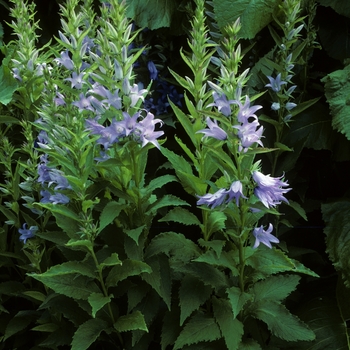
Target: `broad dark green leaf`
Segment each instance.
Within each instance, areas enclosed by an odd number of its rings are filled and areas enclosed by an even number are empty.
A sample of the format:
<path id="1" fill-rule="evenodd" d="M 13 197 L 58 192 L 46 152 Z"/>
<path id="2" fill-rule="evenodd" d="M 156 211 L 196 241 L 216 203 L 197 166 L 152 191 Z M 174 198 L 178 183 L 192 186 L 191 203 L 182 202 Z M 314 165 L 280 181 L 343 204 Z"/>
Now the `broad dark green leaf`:
<path id="1" fill-rule="evenodd" d="M 179 207 L 175 208 L 174 208 L 167 213 L 162 219 L 158 220 L 160 222 L 174 221 L 177 222 L 187 225 L 196 225 L 200 226 L 201 224 L 197 217 L 191 212 L 189 210 Z"/>
<path id="2" fill-rule="evenodd" d="M 242 292 L 240 288 L 234 286 L 229 288 L 226 291 L 234 317 L 236 318 L 241 311 L 248 300 L 253 299 L 253 295 L 245 292 Z"/>
<path id="3" fill-rule="evenodd" d="M 217 21 L 221 29 L 227 25 L 233 23 L 237 18 L 241 18 L 242 27 L 239 33 L 239 37 L 247 39 L 253 39 L 258 32 L 271 22 L 272 18 L 272 14 L 277 5 L 276 0 L 237 0 L 233 2 L 229 0 L 213 0 L 214 8 Z"/>
<path id="4" fill-rule="evenodd" d="M 57 293 L 76 299 L 80 299 L 87 300 L 89 296 L 93 293 L 99 293 L 100 290 L 95 283 L 88 277 L 72 273 L 62 274 L 57 275 L 51 274 L 47 275 L 44 273 L 39 275 L 35 274 L 29 275 L 33 278 L 41 282 L 46 286 L 53 290 Z"/>
<path id="5" fill-rule="evenodd" d="M 9 76 L 6 75 L 4 71 L 4 67 L 0 65 L 0 103 L 4 105 L 7 105 L 12 99 L 13 94 L 17 89 L 17 84 L 15 80 Z"/>
<path id="6" fill-rule="evenodd" d="M 189 275 L 187 275 L 182 279 L 180 288 L 179 289 L 179 295 L 180 317 L 180 325 L 182 326 L 186 319 L 195 311 L 208 300 L 210 296 L 212 291 L 211 287 L 207 286 L 197 278 Z"/>
<path id="7" fill-rule="evenodd" d="M 306 341 L 315 340 L 315 333 L 309 329 L 308 326 L 301 321 L 295 316 L 290 313 L 282 304 L 271 300 L 261 300 L 253 303 L 250 307 L 250 312 L 252 316 L 261 320 L 266 323 L 270 331 L 276 336 L 282 339 L 289 341 L 305 340 Z"/>
<path id="8" fill-rule="evenodd" d="M 277 276 L 271 276 L 264 280 L 255 283 L 249 292 L 254 295 L 254 301 L 264 300 L 268 300 L 281 301 L 287 297 L 292 291 L 294 291 L 299 282 L 300 278 L 298 275 L 281 275 Z"/>
<path id="9" fill-rule="evenodd" d="M 350 5 L 349 1 L 345 0 L 318 0 L 318 4 L 319 3 L 323 6 L 331 7 L 338 13 L 349 18 L 350 18 Z"/>
<path id="10" fill-rule="evenodd" d="M 100 222 L 98 230 L 99 233 L 107 226 L 113 222 L 118 216 L 123 209 L 127 207 L 126 206 L 125 204 L 114 201 L 111 201 L 107 203 L 107 204 L 103 209 L 100 216 Z"/>
<path id="11" fill-rule="evenodd" d="M 205 342 L 212 341 L 221 338 L 220 330 L 214 318 L 211 317 L 206 314 L 200 313 L 199 312 L 190 318 L 190 319 L 185 325 L 182 331 L 176 341 L 174 345 L 174 350 L 179 350 L 183 349 L 185 345 L 189 345 L 194 344 L 201 342 Z"/>
<path id="12" fill-rule="evenodd" d="M 244 333 L 243 324 L 238 319 L 234 317 L 229 301 L 224 299 L 219 299 L 215 297 L 213 299 L 213 309 L 215 318 L 218 324 L 225 341 L 228 350 L 238 350 L 242 337 Z"/>
<path id="13" fill-rule="evenodd" d="M 149 265 L 141 261 L 127 259 L 123 260 L 121 265 L 114 266 L 109 273 L 106 279 L 106 283 L 108 287 L 116 286 L 119 282 L 131 276 L 135 276 L 139 275 L 143 273 L 151 273 L 152 271 Z"/>
<path id="14" fill-rule="evenodd" d="M 80 325 L 75 333 L 71 345 L 71 350 L 85 350 L 89 348 L 97 339 L 100 335 L 102 331 L 106 330 L 108 327 L 108 323 L 101 319 L 91 319 Z"/>
<path id="15" fill-rule="evenodd" d="M 332 124 L 333 128 L 342 133 L 350 140 L 350 121 L 349 117 L 350 109 L 349 101 L 350 85 L 349 79 L 350 73 L 350 64 L 342 70 L 338 70 L 331 73 L 326 76 L 322 81 L 325 82 L 325 94 L 328 102 L 330 106 L 331 113 L 333 117 Z"/>
<path id="16" fill-rule="evenodd" d="M 88 301 L 92 309 L 92 317 L 94 318 L 96 317 L 96 313 L 101 309 L 107 304 L 111 301 L 111 296 L 106 297 L 101 293 L 93 293 L 88 297 Z"/>
<path id="17" fill-rule="evenodd" d="M 120 316 L 114 325 L 114 327 L 117 331 L 122 332 L 130 331 L 135 330 L 141 330 L 147 332 L 149 331 L 145 322 L 144 316 L 140 311 L 136 311 L 128 315 Z"/>
<path id="18" fill-rule="evenodd" d="M 34 312 L 30 311 L 22 310 L 24 311 L 20 311 L 7 323 L 5 333 L 3 337 L 3 340 L 5 340 L 21 331 L 27 327 L 34 320 L 35 316 Z"/>
<path id="19" fill-rule="evenodd" d="M 350 288 L 350 258 L 349 260 L 350 252 L 350 201 L 346 200 L 332 203 L 324 204 L 321 206 L 322 210 L 323 219 L 326 223 L 326 226 L 324 230 L 326 237 L 327 252 L 336 269 L 341 273 L 346 286 Z"/>

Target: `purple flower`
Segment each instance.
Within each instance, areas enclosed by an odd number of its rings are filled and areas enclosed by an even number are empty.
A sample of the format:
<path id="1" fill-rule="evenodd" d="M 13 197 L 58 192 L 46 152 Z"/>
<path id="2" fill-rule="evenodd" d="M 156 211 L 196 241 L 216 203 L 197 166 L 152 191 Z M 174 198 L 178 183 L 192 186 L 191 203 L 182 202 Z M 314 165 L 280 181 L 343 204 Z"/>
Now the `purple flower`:
<path id="1" fill-rule="evenodd" d="M 255 194 L 259 199 L 267 208 L 274 207 L 279 204 L 283 201 L 287 203 L 289 202 L 283 195 L 288 192 L 292 189 L 290 188 L 286 188 L 288 185 L 288 183 L 281 180 L 283 176 L 275 178 L 269 175 L 265 175 L 258 171 L 254 171 L 252 176 L 254 180 L 258 185 L 254 191 Z"/>
<path id="2" fill-rule="evenodd" d="M 226 202 L 227 203 L 234 199 L 236 200 L 236 205 L 239 206 L 239 200 L 242 196 L 242 198 L 248 198 L 243 195 L 243 191 L 242 184 L 240 181 L 234 181 L 231 185 L 229 190 L 226 192 L 229 196 L 229 197 Z"/>
<path id="3" fill-rule="evenodd" d="M 68 180 L 63 176 L 63 172 L 59 170 L 55 169 L 50 169 L 49 172 L 50 181 L 48 183 L 48 187 L 49 187 L 53 184 L 55 184 L 56 185 L 54 189 L 54 190 L 63 189 L 71 189 L 71 187 L 68 182 Z"/>
<path id="4" fill-rule="evenodd" d="M 31 238 L 35 236 L 35 232 L 39 229 L 38 228 L 37 226 L 31 226 L 28 230 L 26 222 L 25 224 L 23 224 L 22 228 L 18 230 L 20 234 L 19 240 L 20 239 L 25 244 L 27 240 L 27 239 Z"/>
<path id="5" fill-rule="evenodd" d="M 54 60 L 55 61 L 60 65 L 62 65 L 67 69 L 71 71 L 74 69 L 74 64 L 72 60 L 69 56 L 69 51 L 67 50 L 62 52 L 61 53 L 61 57 Z"/>
<path id="6" fill-rule="evenodd" d="M 66 204 L 69 203 L 70 199 L 65 195 L 64 194 L 55 192 L 56 193 L 52 194 L 48 191 L 47 190 L 44 190 L 40 191 L 42 198 L 40 201 L 42 203 L 62 204 Z"/>
<path id="7" fill-rule="evenodd" d="M 228 116 L 227 117 L 231 115 L 231 109 L 230 105 L 234 103 L 234 100 L 227 100 L 227 98 L 224 94 L 220 95 L 216 92 L 214 91 L 213 93 L 214 103 L 209 104 L 207 107 L 209 107 L 213 106 L 217 107 L 219 112 L 221 112 L 224 116 Z"/>
<path id="8" fill-rule="evenodd" d="M 279 243 L 279 240 L 274 236 L 271 233 L 273 229 L 273 226 L 270 222 L 268 229 L 265 231 L 262 226 L 253 229 L 253 235 L 256 239 L 254 244 L 253 249 L 256 249 L 260 244 L 261 243 L 265 245 L 270 248 L 272 248 L 271 242 L 274 243 Z"/>
<path id="9" fill-rule="evenodd" d="M 282 81 L 281 78 L 281 73 L 280 73 L 275 77 L 277 78 L 270 77 L 272 76 L 267 76 L 268 80 L 269 78 L 270 83 L 266 84 L 265 87 L 270 87 L 274 92 L 278 92 L 281 90 L 281 86 L 288 83 L 286 81 Z"/>
<path id="10" fill-rule="evenodd" d="M 80 98 L 79 101 L 75 101 L 71 104 L 79 108 L 79 111 L 88 110 L 92 111 L 94 112 L 95 110 L 93 106 L 92 105 L 92 100 L 95 98 L 92 96 L 85 97 L 84 93 L 80 93 L 79 98 Z"/>
<path id="11" fill-rule="evenodd" d="M 158 76 L 158 71 L 154 63 L 152 62 L 154 61 L 149 61 L 147 66 L 150 74 L 150 79 L 152 80 L 156 80 Z"/>
<path id="12" fill-rule="evenodd" d="M 219 140 L 223 140 L 227 139 L 227 135 L 225 131 L 221 128 L 218 125 L 216 120 L 214 120 L 214 122 L 208 117 L 207 116 L 206 121 L 209 128 L 210 129 L 203 129 L 196 132 L 197 133 L 203 133 L 204 135 L 202 139 L 206 137 L 212 137 Z"/>
<path id="13" fill-rule="evenodd" d="M 89 93 L 93 93 L 98 95 L 104 98 L 104 100 L 102 100 L 102 103 L 107 103 L 108 107 L 112 106 L 117 109 L 120 110 L 122 107 L 121 98 L 119 95 L 119 89 L 116 89 L 113 93 L 111 92 L 103 86 L 99 84 L 95 84 L 93 88 L 94 89 L 89 90 Z"/>
<path id="14" fill-rule="evenodd" d="M 71 82 L 71 86 L 72 88 L 81 89 L 83 84 L 86 84 L 86 82 L 82 79 L 85 73 L 83 72 L 82 72 L 78 74 L 75 72 L 73 72 L 71 78 L 69 78 L 63 79 Z"/>
<path id="15" fill-rule="evenodd" d="M 263 147 L 263 145 L 260 139 L 261 139 L 263 131 L 263 127 L 261 125 L 259 129 L 257 129 L 259 125 L 259 124 L 256 120 L 251 123 L 248 123 L 236 126 L 232 126 L 238 130 L 237 136 L 238 136 L 240 140 L 239 151 L 247 152 L 248 148 L 254 144 L 254 143 L 258 143 L 259 145 Z"/>
<path id="16" fill-rule="evenodd" d="M 144 95 L 147 91 L 147 89 L 142 89 L 142 85 L 141 87 L 141 91 L 140 88 L 137 84 L 134 84 L 133 87 L 131 87 L 128 94 L 131 100 L 131 107 L 135 107 L 137 103 L 139 100 L 140 98 L 143 102 L 144 100 L 143 93 Z"/>
<path id="17" fill-rule="evenodd" d="M 165 133 L 162 131 L 155 131 L 155 125 L 158 123 L 163 124 L 162 120 L 158 119 L 154 119 L 154 115 L 152 113 L 148 112 L 145 118 L 136 125 L 136 131 L 135 133 L 142 143 L 142 147 L 144 147 L 147 143 L 151 143 L 155 145 L 159 150 L 160 146 L 157 140 L 157 138 L 163 135 Z"/>
<path id="18" fill-rule="evenodd" d="M 257 117 L 255 114 L 256 111 L 262 108 L 262 106 L 260 105 L 252 106 L 251 108 L 250 103 L 250 101 L 249 96 L 246 96 L 244 105 L 238 100 L 233 101 L 234 104 L 238 105 L 239 109 L 237 116 L 237 121 L 243 124 L 244 124 L 249 122 L 249 118 L 253 118 L 257 121 Z"/>
<path id="19" fill-rule="evenodd" d="M 297 106 L 297 104 L 291 102 L 287 102 L 285 106 L 285 108 L 289 111 Z"/>
<path id="20" fill-rule="evenodd" d="M 198 196 L 199 200 L 197 201 L 197 205 L 201 205 L 204 204 L 210 207 L 210 205 L 212 209 L 222 204 L 225 200 L 227 193 L 227 191 L 223 188 L 212 194 L 208 193 L 203 196 Z"/>

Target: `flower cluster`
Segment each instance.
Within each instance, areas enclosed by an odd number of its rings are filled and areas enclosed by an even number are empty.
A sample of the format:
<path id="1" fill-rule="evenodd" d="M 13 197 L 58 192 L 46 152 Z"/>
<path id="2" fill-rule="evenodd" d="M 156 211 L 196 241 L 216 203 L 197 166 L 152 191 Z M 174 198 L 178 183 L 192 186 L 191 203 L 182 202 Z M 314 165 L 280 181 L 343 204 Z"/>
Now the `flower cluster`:
<path id="1" fill-rule="evenodd" d="M 141 112 L 137 112 L 131 117 L 127 112 L 123 112 L 124 119 L 120 121 L 113 119 L 110 125 L 106 127 L 98 123 L 98 119 L 90 119 L 86 120 L 86 128 L 91 131 L 91 134 L 98 135 L 100 136 L 96 143 L 103 145 L 105 151 L 113 144 L 119 142 L 122 138 L 128 137 L 141 143 L 142 147 L 149 143 L 153 144 L 158 148 L 160 147 L 157 138 L 163 135 L 164 131 L 155 131 L 156 123 L 161 125 L 164 123 L 159 119 L 155 119 L 153 114 L 148 111 L 147 116 L 140 120 L 138 120 L 141 116 Z"/>
<path id="2" fill-rule="evenodd" d="M 208 193 L 202 196 L 198 196 L 199 200 L 197 201 L 197 205 L 206 205 L 212 209 L 224 203 L 224 202 L 227 204 L 234 199 L 235 199 L 237 207 L 239 204 L 239 198 L 248 198 L 243 195 L 243 190 L 241 182 L 237 180 L 233 182 L 228 190 L 222 188 L 213 194 Z"/>
<path id="3" fill-rule="evenodd" d="M 45 154 L 40 157 L 40 162 L 38 166 L 38 172 L 39 176 L 37 181 L 44 187 L 40 192 L 42 198 L 40 201 L 41 203 L 64 204 L 69 203 L 69 197 L 68 197 L 57 190 L 61 190 L 72 189 L 64 175 L 60 170 L 47 166 L 48 160 L 48 156 Z M 52 192 L 51 186 L 54 188 Z"/>
<path id="4" fill-rule="evenodd" d="M 254 191 L 254 193 L 263 204 L 265 206 L 268 208 L 274 207 L 277 205 L 281 204 L 281 201 L 288 203 L 288 200 L 283 195 L 291 190 L 291 188 L 285 188 L 288 187 L 288 183 L 281 180 L 283 177 L 274 178 L 269 175 L 265 175 L 258 171 L 254 171 L 252 176 L 257 185 Z"/>

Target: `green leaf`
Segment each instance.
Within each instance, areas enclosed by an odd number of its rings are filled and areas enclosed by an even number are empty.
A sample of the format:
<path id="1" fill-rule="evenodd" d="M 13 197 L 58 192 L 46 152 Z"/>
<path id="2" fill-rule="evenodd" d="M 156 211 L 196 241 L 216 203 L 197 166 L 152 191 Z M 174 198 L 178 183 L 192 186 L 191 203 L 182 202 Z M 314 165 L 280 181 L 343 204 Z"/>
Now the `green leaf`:
<path id="1" fill-rule="evenodd" d="M 141 330 L 147 332 L 149 331 L 145 322 L 144 315 L 139 311 L 137 311 L 133 312 L 133 313 L 119 317 L 117 321 L 115 322 L 114 327 L 118 332 L 123 332 L 135 330 Z"/>
<path id="2" fill-rule="evenodd" d="M 234 316 L 231 309 L 230 304 L 227 300 L 223 299 L 219 299 L 213 296 L 213 307 L 214 315 L 216 320 L 219 325 L 221 332 L 225 340 L 226 345 L 229 350 L 238 350 L 242 337 L 244 333 L 243 324 L 237 319 Z"/>
<path id="3" fill-rule="evenodd" d="M 4 115 L 0 115 L 0 123 L 18 124 L 21 123 L 19 122 L 21 121 L 16 118 L 10 116 Z"/>
<path id="4" fill-rule="evenodd" d="M 60 328 L 59 327 L 57 324 L 53 323 L 45 323 L 47 324 L 40 325 L 35 327 L 31 329 L 32 331 L 47 332 L 51 333 L 56 331 Z"/>
<path id="5" fill-rule="evenodd" d="M 5 333 L 3 337 L 3 340 L 5 340 L 21 331 L 27 327 L 33 320 L 34 315 L 32 312 L 28 311 L 20 311 L 7 323 Z"/>
<path id="6" fill-rule="evenodd" d="M 106 267 L 110 266 L 121 265 L 122 263 L 122 262 L 119 258 L 118 254 L 116 253 L 112 253 L 111 256 L 107 257 L 100 265 L 102 268 L 108 266 Z"/>
<path id="7" fill-rule="evenodd" d="M 0 103 L 4 105 L 6 105 L 11 102 L 13 94 L 17 89 L 17 84 L 15 80 L 11 78 L 9 73 L 7 74 L 5 73 L 4 68 L 3 66 L 0 66 Z"/>
<path id="8" fill-rule="evenodd" d="M 301 321 L 297 317 L 293 315 L 280 303 L 270 300 L 261 300 L 250 305 L 250 311 L 252 316 L 265 322 L 272 334 L 284 340 L 291 341 L 303 340 L 308 341 L 315 339 L 315 334 Z"/>
<path id="9" fill-rule="evenodd" d="M 226 290 L 226 292 L 228 296 L 233 315 L 236 318 L 248 300 L 254 298 L 251 294 L 244 292 L 241 291 L 240 288 L 236 287 L 231 287 Z"/>
<path id="10" fill-rule="evenodd" d="M 147 210 L 146 214 L 155 213 L 156 213 L 158 209 L 165 207 L 172 206 L 177 206 L 184 205 L 188 206 L 189 204 L 183 200 L 175 196 L 171 195 L 165 195 L 158 199 L 147 208 Z"/>
<path id="11" fill-rule="evenodd" d="M 305 210 L 303 209 L 299 203 L 291 200 L 289 200 L 289 206 L 293 208 L 306 222 L 307 220 L 307 218 Z"/>
<path id="12" fill-rule="evenodd" d="M 93 293 L 98 293 L 101 291 L 94 282 L 88 277 L 71 273 L 66 274 L 54 275 L 46 275 L 46 273 L 41 274 L 31 274 L 30 276 L 35 279 L 41 282 L 46 286 L 52 289 L 57 293 L 70 297 L 74 299 L 80 299 L 87 300 L 89 296 Z"/>
<path id="13" fill-rule="evenodd" d="M 318 275 L 305 267 L 301 263 L 286 256 L 284 252 L 274 247 L 271 249 L 267 247 L 263 246 L 259 246 L 259 248 L 255 251 L 253 255 L 249 256 L 246 261 L 247 265 L 252 266 L 256 270 L 257 274 L 256 278 L 258 279 L 263 278 L 269 275 L 275 274 L 281 272 L 288 272 L 286 271 L 304 273 L 314 277 L 318 277 Z"/>
<path id="14" fill-rule="evenodd" d="M 173 16 L 178 5 L 175 0 L 127 0 L 127 17 L 132 18 L 139 27 L 146 27 L 153 30 L 163 27 L 170 27 L 172 16 Z"/>
<path id="15" fill-rule="evenodd" d="M 210 235 L 215 232 L 225 228 L 225 222 L 227 218 L 226 217 L 225 213 L 224 213 L 220 211 L 210 211 L 208 218 L 207 225 L 207 235 L 211 236 Z"/>
<path id="16" fill-rule="evenodd" d="M 186 275 L 181 281 L 181 285 L 179 289 L 179 295 L 180 317 L 180 326 L 182 326 L 186 319 L 195 311 L 208 300 L 210 296 L 212 291 L 211 287 L 207 286 L 197 278 L 189 275 Z"/>
<path id="17" fill-rule="evenodd" d="M 271 22 L 273 13 L 278 3 L 274 0 L 237 0 L 233 2 L 230 0 L 213 0 L 215 15 L 220 29 L 224 28 L 226 25 L 231 24 L 238 18 L 240 18 L 242 25 L 239 35 L 242 38 L 249 39 L 253 39 L 258 32 Z"/>
<path id="18" fill-rule="evenodd" d="M 116 286 L 120 281 L 124 280 L 130 276 L 135 276 L 139 275 L 143 273 L 151 273 L 152 271 L 149 265 L 141 261 L 128 259 L 123 260 L 122 265 L 118 265 L 113 267 L 109 273 L 106 279 L 106 283 L 108 287 Z"/>
<path id="19" fill-rule="evenodd" d="M 97 339 L 100 335 L 102 331 L 107 330 L 108 326 L 107 322 L 101 319 L 91 319 L 80 325 L 75 333 L 71 345 L 71 350 L 85 350 L 89 348 Z"/>
<path id="20" fill-rule="evenodd" d="M 332 7 L 335 11 L 341 15 L 345 16 L 349 18 L 350 18 L 350 5 L 349 1 L 345 0 L 318 0 L 318 4 L 319 3 L 323 6 Z"/>
<path id="21" fill-rule="evenodd" d="M 314 98 L 314 99 L 302 102 L 302 103 L 297 104 L 297 106 L 291 111 L 291 115 L 294 116 L 298 115 L 299 114 L 303 111 L 307 109 L 316 103 L 321 99 L 319 98 Z"/>
<path id="22" fill-rule="evenodd" d="M 132 229 L 125 229 L 123 230 L 125 234 L 135 241 L 135 242 L 138 246 L 139 242 L 139 238 L 146 226 L 147 225 L 142 225 L 142 226 Z"/>
<path id="23" fill-rule="evenodd" d="M 350 74 L 350 64 L 342 70 L 338 70 L 331 73 L 326 76 L 322 80 L 325 84 L 325 95 L 329 104 L 331 113 L 333 117 L 332 124 L 333 128 L 338 131 L 344 134 L 349 141 L 350 139 L 350 118 L 348 117 L 350 113 L 350 98 L 349 100 L 350 84 L 349 78 Z"/>
<path id="24" fill-rule="evenodd" d="M 111 201 L 107 203 L 107 204 L 103 209 L 100 216 L 100 222 L 98 230 L 99 234 L 104 228 L 110 224 L 118 217 L 120 213 L 126 206 L 125 204 L 119 203 L 115 201 Z"/>
<path id="25" fill-rule="evenodd" d="M 30 297 L 41 302 L 43 302 L 46 298 L 46 296 L 42 293 L 38 291 L 26 291 L 22 293 L 22 294 Z"/>
<path id="26" fill-rule="evenodd" d="M 350 201 L 346 200 L 332 203 L 324 204 L 321 206 L 323 218 L 326 224 L 324 231 L 326 239 L 327 252 L 334 266 L 342 275 L 345 285 L 350 288 L 350 258 L 349 260 L 350 252 Z"/>
<path id="27" fill-rule="evenodd" d="M 189 210 L 182 208 L 176 207 L 178 208 L 174 208 L 167 213 L 162 219 L 158 220 L 160 222 L 174 221 L 186 225 L 196 225 L 201 226 L 201 224 L 197 217 L 191 212 Z"/>
<path id="28" fill-rule="evenodd" d="M 179 260 L 187 262 L 194 258 L 198 257 L 200 255 L 201 251 L 197 245 L 192 241 L 186 238 L 183 234 L 172 232 L 164 232 L 154 237 L 147 248 L 146 247 L 145 258 L 148 258 L 158 254 L 163 253 L 167 255 L 168 257 L 172 256 Z"/>
<path id="29" fill-rule="evenodd" d="M 160 188 L 164 185 L 170 182 L 177 181 L 177 179 L 174 175 L 166 174 L 167 175 L 160 176 L 154 179 L 152 179 L 146 187 L 145 192 L 148 194 L 152 194 L 155 189 Z"/>
<path id="30" fill-rule="evenodd" d="M 277 276 L 271 276 L 264 280 L 255 283 L 249 292 L 254 295 L 254 301 L 265 300 L 281 301 L 284 299 L 293 291 L 294 291 L 299 282 L 300 278 L 298 275 L 281 275 Z"/>
<path id="31" fill-rule="evenodd" d="M 96 317 L 96 313 L 101 309 L 107 304 L 111 301 L 111 296 L 106 297 L 101 293 L 93 293 L 88 297 L 88 301 L 92 309 L 92 317 L 94 318 Z"/>
<path id="32" fill-rule="evenodd" d="M 220 330 L 214 318 L 210 317 L 209 315 L 198 312 L 186 323 L 182 331 L 176 341 L 174 345 L 174 350 L 182 349 L 186 345 L 195 344 L 200 342 L 204 342 L 213 341 L 221 338 Z"/>

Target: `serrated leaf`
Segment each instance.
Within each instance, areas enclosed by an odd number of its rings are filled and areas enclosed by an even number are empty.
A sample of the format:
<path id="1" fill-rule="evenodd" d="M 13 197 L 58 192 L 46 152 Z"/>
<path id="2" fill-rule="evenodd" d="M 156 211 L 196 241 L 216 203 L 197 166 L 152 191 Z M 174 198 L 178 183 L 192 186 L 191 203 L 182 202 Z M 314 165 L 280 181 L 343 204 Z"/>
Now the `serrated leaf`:
<path id="1" fill-rule="evenodd" d="M 173 256 L 180 260 L 184 261 L 188 261 L 199 256 L 201 252 L 198 246 L 192 241 L 186 238 L 183 234 L 172 232 L 164 232 L 154 237 L 147 248 L 146 247 L 145 257 L 149 258 L 155 255 L 162 253 L 166 254 L 168 257 Z"/>
<path id="2" fill-rule="evenodd" d="M 51 333 L 56 331 L 60 328 L 59 327 L 57 324 L 53 323 L 49 323 L 41 325 L 35 327 L 31 329 L 32 331 L 47 332 Z"/>
<path id="3" fill-rule="evenodd" d="M 96 317 L 96 313 L 100 310 L 107 304 L 111 301 L 111 296 L 106 297 L 101 293 L 93 293 L 88 297 L 88 301 L 92 309 L 92 317 L 94 318 Z"/>
<path id="4" fill-rule="evenodd" d="M 238 350 L 242 337 L 244 333 L 243 324 L 239 320 L 234 317 L 230 304 L 227 300 L 214 297 L 213 300 L 213 309 L 215 318 L 219 326 L 228 350 Z"/>
<path id="5" fill-rule="evenodd" d="M 125 204 L 120 203 L 113 201 L 111 201 L 107 203 L 107 204 L 103 209 L 100 216 L 100 225 L 99 223 L 98 233 L 100 233 L 103 229 L 114 221 L 119 215 L 121 211 L 122 210 L 126 207 Z"/>
<path id="6" fill-rule="evenodd" d="M 236 0 L 234 3 L 229 0 L 213 0 L 215 14 L 218 24 L 221 29 L 227 25 L 233 23 L 237 18 L 241 18 L 242 27 L 239 33 L 239 37 L 247 39 L 253 39 L 258 32 L 271 22 L 273 13 L 277 5 L 276 0 Z"/>
<path id="7" fill-rule="evenodd" d="M 71 345 L 71 350 L 85 350 L 89 348 L 97 339 L 100 335 L 102 331 L 108 329 L 108 323 L 101 319 L 91 319 L 80 325 L 75 333 Z"/>
<path id="8" fill-rule="evenodd" d="M 226 290 L 233 314 L 234 317 L 237 317 L 240 312 L 243 308 L 247 301 L 253 298 L 254 297 L 250 294 L 245 292 L 242 292 L 240 288 L 236 287 L 231 287 Z"/>
<path id="9" fill-rule="evenodd" d="M 87 300 L 90 295 L 95 292 L 100 292 L 100 290 L 94 282 L 89 278 L 85 276 L 73 274 L 50 275 L 46 275 L 44 273 L 39 275 L 35 274 L 29 275 L 33 278 L 41 282 L 46 286 L 52 289 L 57 293 L 76 299 L 80 299 Z"/>
<path id="10" fill-rule="evenodd" d="M 46 298 L 46 296 L 42 293 L 38 291 L 24 291 L 22 294 L 30 297 L 41 302 L 43 302 Z"/>
<path id="11" fill-rule="evenodd" d="M 331 113 L 333 117 L 332 124 L 333 128 L 340 132 L 344 134 L 349 141 L 350 139 L 350 121 L 348 117 L 350 112 L 349 100 L 350 84 L 349 80 L 350 72 L 350 64 L 342 70 L 338 70 L 333 72 L 329 74 L 321 80 L 325 83 L 325 95 L 329 104 Z"/>
<path id="12" fill-rule="evenodd" d="M 172 17 L 177 7 L 177 4 L 175 0 L 127 0 L 127 17 L 132 18 L 139 27 L 146 27 L 153 30 L 163 27 L 170 27 Z"/>
<path id="13" fill-rule="evenodd" d="M 198 312 L 193 316 L 190 319 L 185 325 L 182 331 L 176 341 L 174 345 L 174 350 L 182 349 L 185 345 L 189 345 L 194 344 L 201 342 L 214 341 L 221 338 L 220 330 L 214 318 L 204 314 Z"/>
<path id="14" fill-rule="evenodd" d="M 321 207 L 322 211 L 323 219 L 326 223 L 326 226 L 324 230 L 326 237 L 327 252 L 334 266 L 342 275 L 344 282 L 347 287 L 350 287 L 350 259 L 349 261 L 350 252 L 350 201 L 345 200 L 332 203 L 323 204 Z"/>
<path id="15" fill-rule="evenodd" d="M 176 207 L 178 208 L 174 208 L 167 213 L 162 219 L 158 220 L 160 222 L 174 221 L 186 225 L 196 225 L 200 226 L 201 224 L 197 217 L 187 209 Z"/>
<path id="16" fill-rule="evenodd" d="M 121 281 L 131 276 L 135 276 L 139 275 L 143 273 L 151 273 L 152 271 L 149 265 L 141 261 L 127 259 L 122 261 L 122 265 L 118 265 L 113 267 L 109 273 L 106 279 L 106 283 L 108 287 L 115 286 Z"/>
<path id="17" fill-rule="evenodd" d="M 309 329 L 306 324 L 301 321 L 295 316 L 290 313 L 282 304 L 271 300 L 260 300 L 260 301 L 253 303 L 250 308 L 251 314 L 252 316 L 261 320 L 266 323 L 272 334 L 282 339 L 289 341 L 295 341 L 299 340 L 310 341 L 316 338 L 314 332 Z"/>
<path id="18" fill-rule="evenodd" d="M 139 242 L 139 238 L 143 231 L 146 226 L 147 225 L 142 225 L 142 226 L 132 229 L 125 229 L 123 230 L 125 234 L 131 238 L 138 246 Z"/>
<path id="19" fill-rule="evenodd" d="M 213 233 L 222 229 L 225 228 L 225 222 L 227 218 L 225 214 L 226 213 L 224 213 L 220 211 L 210 211 L 207 222 L 207 235 L 209 236 Z"/>
<path id="20" fill-rule="evenodd" d="M 149 331 L 145 322 L 144 316 L 140 311 L 136 311 L 128 315 L 120 316 L 116 322 L 115 321 L 114 327 L 117 331 L 122 332 L 130 331 L 135 330 L 141 330 L 147 332 Z"/>
<path id="21" fill-rule="evenodd" d="M 289 206 L 293 208 L 306 222 L 307 220 L 307 218 L 305 210 L 303 209 L 299 203 L 291 200 L 289 200 Z"/>
<path id="22" fill-rule="evenodd" d="M 182 326 L 186 319 L 203 304 L 208 300 L 210 296 L 212 291 L 211 287 L 207 286 L 197 278 L 192 276 L 187 275 L 181 280 L 181 284 L 179 290 L 179 295 L 180 317 L 180 326 Z"/>
<path id="23" fill-rule="evenodd" d="M 183 200 L 175 196 L 171 195 L 165 195 L 158 199 L 147 208 L 147 214 L 154 213 L 156 213 L 158 209 L 165 207 L 172 206 L 181 206 L 185 205 L 188 206 L 189 204 Z"/>
<path id="24" fill-rule="evenodd" d="M 349 18 L 350 18 L 350 3 L 346 0 L 318 0 L 319 3 L 323 6 L 329 6 L 331 7 L 338 13 Z"/>
<path id="25" fill-rule="evenodd" d="M 118 254 L 116 253 L 112 253 L 111 256 L 107 257 L 100 265 L 101 267 L 110 266 L 121 265 L 122 263 L 122 262 L 119 258 Z"/>
<path id="26" fill-rule="evenodd" d="M 265 300 L 281 301 L 284 299 L 293 291 L 294 291 L 299 282 L 300 278 L 298 275 L 281 275 L 277 276 L 271 276 L 264 280 L 254 283 L 253 287 L 251 288 L 250 293 L 254 295 L 254 301 Z"/>
<path id="27" fill-rule="evenodd" d="M 145 189 L 145 193 L 152 193 L 155 189 L 160 188 L 167 183 L 177 181 L 177 179 L 174 175 L 166 174 L 167 175 L 160 176 L 154 179 L 152 179 Z"/>

